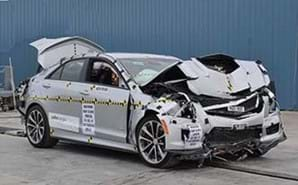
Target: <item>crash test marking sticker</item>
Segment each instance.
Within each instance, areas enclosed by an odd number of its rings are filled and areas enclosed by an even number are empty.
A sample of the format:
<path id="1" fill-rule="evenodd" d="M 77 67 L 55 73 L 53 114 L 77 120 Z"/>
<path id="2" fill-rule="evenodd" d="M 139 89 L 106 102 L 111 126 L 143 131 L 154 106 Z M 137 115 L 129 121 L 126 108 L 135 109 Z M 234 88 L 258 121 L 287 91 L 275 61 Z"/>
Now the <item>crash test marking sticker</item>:
<path id="1" fill-rule="evenodd" d="M 82 130 L 83 134 L 90 135 L 95 135 L 95 105 L 93 104 L 82 104 Z"/>
<path id="2" fill-rule="evenodd" d="M 185 140 L 187 147 L 193 147 L 198 144 L 199 140 L 200 142 L 201 134 L 201 128 L 198 126 L 189 125 L 188 127 L 189 133 L 188 138 L 185 138 Z"/>
<path id="3" fill-rule="evenodd" d="M 76 117 L 63 114 L 53 113 L 50 112 L 49 115 L 49 123 L 50 127 L 55 128 L 61 129 L 69 131 L 78 133 L 79 131 L 79 124 L 80 122 L 79 117 Z"/>

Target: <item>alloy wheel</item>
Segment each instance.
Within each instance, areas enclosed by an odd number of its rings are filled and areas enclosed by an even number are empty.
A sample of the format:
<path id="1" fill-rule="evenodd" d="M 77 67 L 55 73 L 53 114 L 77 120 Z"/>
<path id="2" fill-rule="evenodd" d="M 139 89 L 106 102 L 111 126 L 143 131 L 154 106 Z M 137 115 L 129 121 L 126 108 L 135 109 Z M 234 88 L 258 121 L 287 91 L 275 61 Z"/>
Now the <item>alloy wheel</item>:
<path id="1" fill-rule="evenodd" d="M 28 116 L 26 125 L 27 131 L 27 135 L 31 142 L 35 144 L 39 144 L 42 140 L 44 136 L 45 130 L 45 124 L 44 119 L 41 112 L 39 110 L 35 109 L 36 110 L 31 111 L 29 115 Z"/>
<path id="2" fill-rule="evenodd" d="M 162 127 L 160 122 L 156 120 L 151 120 L 144 123 L 139 132 L 139 135 L 138 140 L 140 153 L 147 162 L 153 164 L 157 164 L 163 161 L 167 155 L 167 153 L 165 150 L 165 134 Z"/>

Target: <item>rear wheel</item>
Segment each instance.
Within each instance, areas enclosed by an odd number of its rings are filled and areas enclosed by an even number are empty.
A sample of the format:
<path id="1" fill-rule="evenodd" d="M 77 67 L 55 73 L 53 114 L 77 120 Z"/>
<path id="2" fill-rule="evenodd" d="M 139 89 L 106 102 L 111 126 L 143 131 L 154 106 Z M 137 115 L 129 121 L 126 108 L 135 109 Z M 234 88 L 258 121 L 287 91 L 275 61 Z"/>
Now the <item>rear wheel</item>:
<path id="1" fill-rule="evenodd" d="M 149 166 L 159 168 L 168 168 L 174 166 L 178 161 L 173 155 L 165 151 L 166 144 L 165 135 L 164 131 L 159 120 L 159 119 L 154 116 L 148 116 L 141 121 L 139 126 L 137 130 L 137 136 L 136 134 L 137 142 L 137 146 L 139 153 L 141 157 Z"/>
<path id="2" fill-rule="evenodd" d="M 43 148 L 47 148 L 52 147 L 57 144 L 58 140 L 50 137 L 50 129 L 48 121 L 47 116 L 43 110 L 40 106 L 35 105 L 29 109 L 26 118 L 26 129 L 27 137 L 30 143 L 35 147 Z"/>

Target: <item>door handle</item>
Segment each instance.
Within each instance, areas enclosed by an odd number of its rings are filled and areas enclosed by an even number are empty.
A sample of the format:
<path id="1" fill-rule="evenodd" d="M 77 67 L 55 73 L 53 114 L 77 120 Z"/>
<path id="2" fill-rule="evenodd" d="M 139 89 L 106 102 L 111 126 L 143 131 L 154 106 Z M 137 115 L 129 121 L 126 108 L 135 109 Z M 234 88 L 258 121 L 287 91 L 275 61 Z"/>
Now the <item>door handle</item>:
<path id="1" fill-rule="evenodd" d="M 51 85 L 49 84 L 44 84 L 41 86 L 47 89 L 51 87 Z"/>
<path id="2" fill-rule="evenodd" d="M 86 90 L 84 91 L 80 91 L 80 94 L 84 96 L 88 96 L 89 94 L 90 93 Z"/>

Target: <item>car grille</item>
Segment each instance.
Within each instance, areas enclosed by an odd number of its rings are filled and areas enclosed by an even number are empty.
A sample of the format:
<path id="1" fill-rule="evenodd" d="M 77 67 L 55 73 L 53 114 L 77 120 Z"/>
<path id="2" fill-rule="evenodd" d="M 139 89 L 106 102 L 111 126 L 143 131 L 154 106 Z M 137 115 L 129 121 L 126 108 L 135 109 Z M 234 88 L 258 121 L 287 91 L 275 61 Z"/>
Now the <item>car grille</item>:
<path id="1" fill-rule="evenodd" d="M 262 124 L 254 126 L 251 126 L 246 128 L 242 130 L 237 130 L 232 128 L 222 127 L 214 127 L 209 134 L 206 135 L 206 141 L 211 144 L 214 143 L 219 144 L 228 143 L 230 144 L 240 142 L 245 140 L 256 139 L 260 138 L 262 131 Z"/>
<path id="2" fill-rule="evenodd" d="M 270 126 L 267 128 L 266 129 L 266 133 L 269 135 L 276 133 L 280 130 L 279 129 L 280 124 L 279 123 L 275 123 L 277 124 L 274 124 Z"/>
<path id="3" fill-rule="evenodd" d="M 262 110 L 263 104 L 261 99 L 257 94 L 249 99 L 237 105 L 238 106 L 244 107 L 244 112 L 230 111 L 229 112 L 228 107 L 221 108 L 217 109 L 214 109 L 206 111 L 208 114 L 212 115 L 216 115 L 230 117 L 238 117 L 246 114 L 255 112 L 259 112 Z"/>

